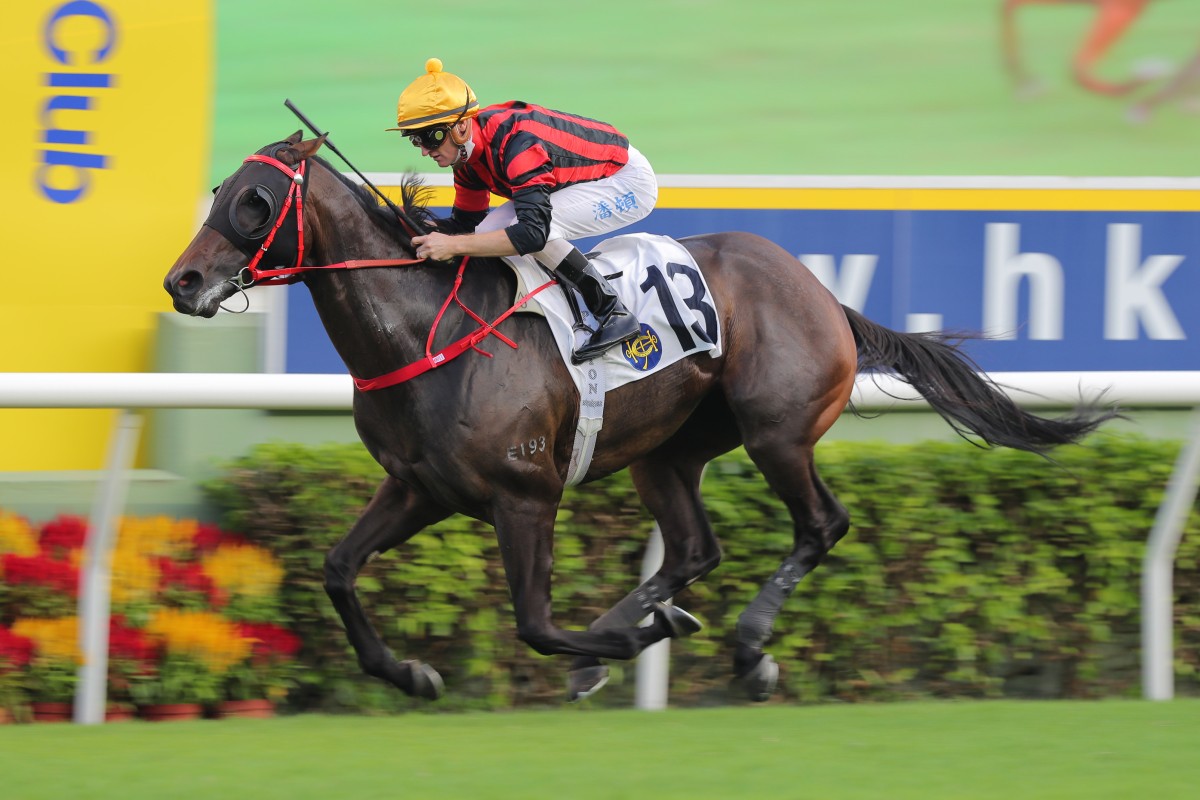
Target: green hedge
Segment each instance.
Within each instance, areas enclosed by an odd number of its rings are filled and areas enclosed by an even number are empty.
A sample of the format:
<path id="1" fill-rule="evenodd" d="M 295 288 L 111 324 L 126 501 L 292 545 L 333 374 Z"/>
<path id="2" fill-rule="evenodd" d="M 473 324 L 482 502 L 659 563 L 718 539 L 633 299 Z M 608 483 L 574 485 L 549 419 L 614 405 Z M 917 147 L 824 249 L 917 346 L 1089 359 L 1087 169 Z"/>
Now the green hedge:
<path id="1" fill-rule="evenodd" d="M 817 456 L 823 477 L 852 515 L 851 532 L 788 601 L 768 649 L 782 665 L 778 697 L 792 701 L 895 699 L 935 696 L 1098 697 L 1139 693 L 1140 575 L 1145 542 L 1177 453 L 1176 443 L 1097 436 L 1085 447 L 1063 448 L 1052 462 L 1010 450 L 984 451 L 965 443 L 904 445 L 839 442 L 821 446 Z M 369 564 L 357 580 L 360 596 L 385 640 L 402 657 L 421 657 L 440 671 L 448 685 L 443 707 L 506 707 L 561 703 L 568 659 L 539 657 L 518 640 L 494 537 L 487 525 L 455 516 Z M 255 448 L 208 487 L 226 526 L 273 550 L 285 565 L 284 623 L 304 636 L 304 686 L 289 699 L 296 709 L 392 710 L 416 705 L 381 682 L 362 676 L 322 586 L 323 555 L 347 531 L 383 475 L 360 447 L 274 444 Z M 790 519 L 740 450 L 709 465 L 703 495 L 726 555 L 717 570 L 676 599 L 706 624 L 698 636 L 672 645 L 672 703 L 694 705 L 741 701 L 728 687 L 735 618 L 791 547 Z M 653 525 L 624 473 L 567 493 L 557 524 L 554 605 L 558 624 L 579 629 L 636 585 L 644 542 Z M 1200 693 L 1200 517 L 1193 512 L 1176 563 L 1177 691 Z M 592 703 L 627 706 L 633 695 L 632 668 L 614 663 L 614 680 Z"/>

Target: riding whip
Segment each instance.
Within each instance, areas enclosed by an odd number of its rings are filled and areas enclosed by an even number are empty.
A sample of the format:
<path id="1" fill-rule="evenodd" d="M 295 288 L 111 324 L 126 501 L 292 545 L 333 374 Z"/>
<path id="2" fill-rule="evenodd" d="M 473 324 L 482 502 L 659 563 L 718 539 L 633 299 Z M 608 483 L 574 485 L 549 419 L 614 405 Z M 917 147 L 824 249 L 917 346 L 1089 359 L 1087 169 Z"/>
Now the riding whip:
<path id="1" fill-rule="evenodd" d="M 324 146 L 328 148 L 336 155 L 395 213 L 398 219 L 410 228 L 414 235 L 424 235 L 428 232 L 417 222 L 410 217 L 403 209 L 395 204 L 362 173 L 350 163 L 347 159 L 328 138 L 328 133 L 320 131 L 289 99 L 285 99 L 285 106 L 316 136 L 326 136 Z"/>

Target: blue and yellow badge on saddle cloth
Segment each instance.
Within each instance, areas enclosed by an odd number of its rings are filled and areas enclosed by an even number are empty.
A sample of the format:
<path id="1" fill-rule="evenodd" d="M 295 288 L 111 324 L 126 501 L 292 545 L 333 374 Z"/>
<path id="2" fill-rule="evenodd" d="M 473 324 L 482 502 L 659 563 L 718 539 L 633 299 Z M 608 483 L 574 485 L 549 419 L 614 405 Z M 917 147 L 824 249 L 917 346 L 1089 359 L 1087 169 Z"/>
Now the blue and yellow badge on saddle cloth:
<path id="1" fill-rule="evenodd" d="M 659 337 L 654 328 L 645 323 L 640 323 L 641 335 L 625 342 L 622 349 L 624 357 L 629 364 L 640 371 L 646 373 L 654 371 L 661 361 L 662 352 L 659 341 Z"/>

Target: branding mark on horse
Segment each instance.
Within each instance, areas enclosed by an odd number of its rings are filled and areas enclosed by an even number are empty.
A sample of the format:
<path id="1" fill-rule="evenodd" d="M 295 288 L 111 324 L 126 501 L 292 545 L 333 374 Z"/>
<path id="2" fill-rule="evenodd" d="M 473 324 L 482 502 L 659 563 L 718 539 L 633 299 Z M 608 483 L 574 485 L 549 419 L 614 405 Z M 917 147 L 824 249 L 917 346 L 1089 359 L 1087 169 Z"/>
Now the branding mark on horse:
<path id="1" fill-rule="evenodd" d="M 520 458 L 531 457 L 539 453 L 546 451 L 547 445 L 546 436 L 539 436 L 517 444 L 508 447 L 506 456 L 507 460 L 516 460 Z"/>

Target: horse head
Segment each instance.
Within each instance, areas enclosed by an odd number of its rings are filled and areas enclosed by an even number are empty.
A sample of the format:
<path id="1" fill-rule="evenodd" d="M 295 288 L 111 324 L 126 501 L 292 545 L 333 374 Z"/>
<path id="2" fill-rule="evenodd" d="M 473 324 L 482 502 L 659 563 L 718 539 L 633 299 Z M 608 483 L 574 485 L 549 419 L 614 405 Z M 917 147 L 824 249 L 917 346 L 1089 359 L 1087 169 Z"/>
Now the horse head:
<path id="1" fill-rule="evenodd" d="M 307 190 L 304 165 L 324 144 L 325 136 L 302 142 L 302 132 L 298 131 L 285 140 L 268 145 L 246 159 L 240 168 L 214 189 L 215 197 L 209 214 L 199 231 L 169 271 L 163 285 L 171 296 L 176 311 L 195 316 L 212 317 L 227 298 L 253 283 L 253 269 L 260 261 L 267 265 L 299 265 L 304 253 L 303 199 Z"/>

